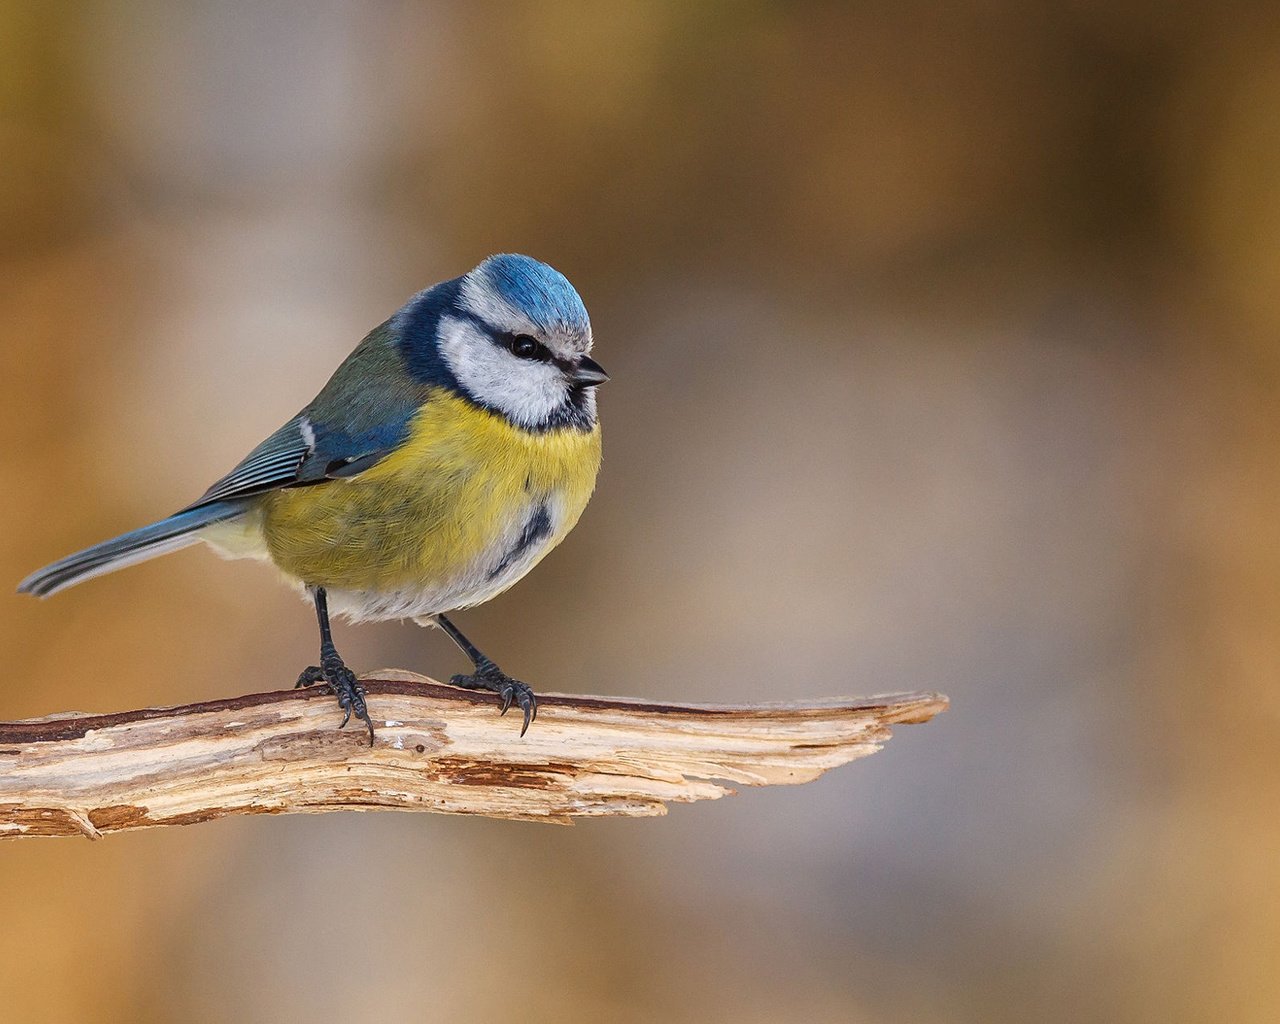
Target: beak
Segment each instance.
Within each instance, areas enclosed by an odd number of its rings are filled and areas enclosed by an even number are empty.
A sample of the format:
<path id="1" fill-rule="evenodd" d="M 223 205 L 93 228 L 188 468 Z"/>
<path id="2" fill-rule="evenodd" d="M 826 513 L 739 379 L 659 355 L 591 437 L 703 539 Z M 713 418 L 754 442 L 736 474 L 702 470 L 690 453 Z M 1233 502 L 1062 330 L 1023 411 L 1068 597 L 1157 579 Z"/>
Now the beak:
<path id="1" fill-rule="evenodd" d="M 580 386 L 587 387 L 597 386 L 606 382 L 611 378 L 601 365 L 589 357 L 584 356 L 578 362 L 570 374 L 571 381 Z"/>

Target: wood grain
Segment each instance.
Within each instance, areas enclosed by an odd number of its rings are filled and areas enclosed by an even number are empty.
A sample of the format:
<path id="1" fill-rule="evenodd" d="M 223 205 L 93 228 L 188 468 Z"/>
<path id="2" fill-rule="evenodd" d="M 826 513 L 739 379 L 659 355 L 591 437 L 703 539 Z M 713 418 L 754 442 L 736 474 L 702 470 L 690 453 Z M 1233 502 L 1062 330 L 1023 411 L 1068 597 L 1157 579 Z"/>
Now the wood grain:
<path id="1" fill-rule="evenodd" d="M 79 835 L 93 838 L 126 829 L 195 823 L 234 814 L 383 809 L 420 810 L 566 823 L 575 817 L 663 815 L 667 803 L 714 799 L 732 792 L 725 783 L 753 786 L 807 782 L 836 766 L 875 752 L 890 737 L 890 725 L 924 722 L 947 707 L 946 697 L 926 693 L 781 704 L 721 705 L 675 704 L 588 696 L 540 695 L 538 719 L 521 740 L 517 713 L 500 718 L 494 695 L 464 691 L 409 673 L 385 669 L 363 678 L 377 734 L 373 748 L 360 724 L 339 732 L 340 713 L 332 696 L 318 690 L 265 692 L 189 705 L 97 715 L 74 713 L 0 725 L 0 838 Z"/>

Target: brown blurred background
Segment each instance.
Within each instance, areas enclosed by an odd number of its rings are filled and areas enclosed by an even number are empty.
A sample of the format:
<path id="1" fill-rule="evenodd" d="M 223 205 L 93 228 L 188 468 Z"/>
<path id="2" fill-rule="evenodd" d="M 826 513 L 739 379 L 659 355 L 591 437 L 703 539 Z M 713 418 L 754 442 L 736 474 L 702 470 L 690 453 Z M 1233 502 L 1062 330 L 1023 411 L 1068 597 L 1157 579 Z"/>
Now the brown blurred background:
<path id="1" fill-rule="evenodd" d="M 1280 390 L 1280 19 L 1273 4 L 975 0 L 964 3 L 181 4 L 154 2 L 0 5 L 0 457 L 5 483 L 0 582 L 184 504 L 309 398 L 359 337 L 416 290 L 498 251 L 527 251 L 564 270 L 585 297 L 612 382 L 602 393 L 607 457 L 597 496 L 571 539 L 518 588 L 461 621 L 505 665 L 543 688 L 714 701 L 940 688 L 955 708 L 929 727 L 902 730 L 883 754 L 803 788 L 751 792 L 654 820 L 556 828 L 421 815 L 248 819 L 87 841 L 0 845 L 0 1021 L 416 1020 L 685 1022 L 1274 1021 L 1280 1014 Z M 287 684 L 314 653 L 312 615 L 263 568 L 192 550 L 76 589 L 47 603 L 0 595 L 1 718 L 174 703 Z M 412 626 L 338 627 L 349 661 L 446 675 L 465 667 L 444 639 Z"/>

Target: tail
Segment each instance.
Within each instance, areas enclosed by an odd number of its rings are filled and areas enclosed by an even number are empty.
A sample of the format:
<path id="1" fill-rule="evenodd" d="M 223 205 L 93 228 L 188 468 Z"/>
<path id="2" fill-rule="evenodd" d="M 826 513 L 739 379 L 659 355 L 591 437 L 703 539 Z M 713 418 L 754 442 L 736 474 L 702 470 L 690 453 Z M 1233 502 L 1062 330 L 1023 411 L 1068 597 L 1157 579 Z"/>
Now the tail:
<path id="1" fill-rule="evenodd" d="M 246 510 L 246 503 L 242 501 L 224 501 L 185 510 L 160 521 L 122 535 L 61 559 L 31 574 L 18 585 L 18 592 L 45 597 L 78 583 L 182 548 L 198 541 L 197 531 L 207 526 L 233 518 Z"/>

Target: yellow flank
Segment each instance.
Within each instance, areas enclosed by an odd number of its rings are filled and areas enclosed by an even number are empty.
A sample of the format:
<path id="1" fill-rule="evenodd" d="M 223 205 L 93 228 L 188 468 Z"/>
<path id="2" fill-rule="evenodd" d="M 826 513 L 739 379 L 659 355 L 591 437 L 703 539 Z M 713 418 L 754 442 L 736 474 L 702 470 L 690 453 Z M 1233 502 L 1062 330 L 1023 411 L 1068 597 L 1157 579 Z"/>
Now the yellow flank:
<path id="1" fill-rule="evenodd" d="M 308 584 L 343 590 L 390 591 L 421 586 L 444 586 L 475 573 L 480 558 L 500 559 L 503 538 L 518 537 L 527 516 L 542 503 L 555 509 L 554 531 L 541 554 L 558 544 L 577 521 L 592 494 L 601 458 L 600 426 L 588 433 L 571 429 L 530 433 L 443 390 L 434 390 L 415 417 L 404 445 L 356 478 L 273 492 L 263 497 L 262 530 L 271 558 L 282 570 Z"/>

